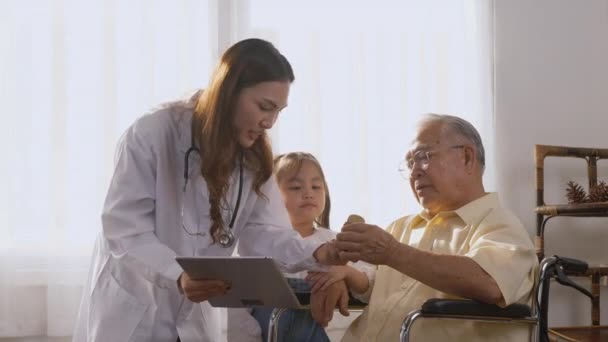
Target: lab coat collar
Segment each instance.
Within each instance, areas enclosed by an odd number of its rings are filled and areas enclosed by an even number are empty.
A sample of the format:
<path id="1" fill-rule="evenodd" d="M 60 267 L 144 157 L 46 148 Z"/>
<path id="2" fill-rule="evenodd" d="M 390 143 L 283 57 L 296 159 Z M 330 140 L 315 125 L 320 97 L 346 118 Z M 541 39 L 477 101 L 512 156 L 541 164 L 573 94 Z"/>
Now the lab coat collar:
<path id="1" fill-rule="evenodd" d="M 198 90 L 192 95 L 185 99 L 181 101 L 178 107 L 181 112 L 176 116 L 179 138 L 179 147 L 181 152 L 186 153 L 191 146 L 192 142 L 191 137 L 191 126 L 192 118 L 195 108 L 197 100 L 203 90 Z"/>

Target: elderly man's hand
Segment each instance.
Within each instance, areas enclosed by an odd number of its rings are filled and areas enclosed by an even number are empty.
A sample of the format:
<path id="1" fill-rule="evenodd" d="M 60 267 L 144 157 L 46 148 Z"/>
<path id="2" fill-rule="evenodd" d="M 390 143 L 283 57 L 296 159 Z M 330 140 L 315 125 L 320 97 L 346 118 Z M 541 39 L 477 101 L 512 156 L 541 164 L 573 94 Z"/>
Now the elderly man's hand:
<path id="1" fill-rule="evenodd" d="M 337 235 L 336 245 L 340 251 L 339 253 L 341 259 L 355 262 L 361 260 L 371 264 L 378 265 L 386 264 L 391 254 L 400 243 L 391 235 L 377 226 L 361 223 L 345 225 L 342 229 L 342 232 Z"/>
<path id="2" fill-rule="evenodd" d="M 336 307 L 338 307 L 342 315 L 349 316 L 348 305 L 348 299 L 349 297 L 347 288 L 344 281 L 338 281 L 330 286 L 327 290 L 322 290 L 311 294 L 311 300 L 310 304 L 312 317 L 317 323 L 323 327 L 326 327 L 333 317 L 333 312 Z"/>

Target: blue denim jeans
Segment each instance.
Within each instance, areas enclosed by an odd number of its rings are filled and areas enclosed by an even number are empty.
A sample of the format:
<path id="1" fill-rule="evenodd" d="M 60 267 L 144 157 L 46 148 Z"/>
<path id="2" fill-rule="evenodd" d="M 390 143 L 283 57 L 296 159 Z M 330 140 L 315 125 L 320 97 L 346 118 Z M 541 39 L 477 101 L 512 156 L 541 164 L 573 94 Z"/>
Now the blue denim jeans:
<path id="1" fill-rule="evenodd" d="M 302 342 L 328 342 L 330 341 L 324 329 L 314 321 L 309 310 L 287 309 L 281 316 L 277 325 L 278 328 L 277 341 Z M 267 341 L 269 332 L 268 327 L 273 308 L 258 307 L 254 307 L 251 314 L 260 324 L 262 332 L 262 340 Z M 301 293 L 310 292 L 310 287 L 304 280 L 298 279 L 288 279 L 288 281 L 296 293 Z"/>

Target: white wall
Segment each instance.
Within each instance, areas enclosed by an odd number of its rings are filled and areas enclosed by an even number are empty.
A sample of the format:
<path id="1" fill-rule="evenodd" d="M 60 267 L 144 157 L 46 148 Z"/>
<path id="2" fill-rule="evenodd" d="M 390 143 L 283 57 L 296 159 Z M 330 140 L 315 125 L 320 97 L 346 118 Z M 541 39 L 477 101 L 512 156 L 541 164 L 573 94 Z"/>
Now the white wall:
<path id="1" fill-rule="evenodd" d="M 495 91 L 497 187 L 503 199 L 523 221 L 531 235 L 535 235 L 535 188 L 533 151 L 535 144 L 608 148 L 608 0 L 495 0 Z M 547 225 L 545 243 L 547 255 L 557 254 L 583 258 L 595 263 L 608 264 L 608 218 L 591 219 L 573 218 L 553 218 Z M 550 326 L 590 324 L 590 302 L 573 291 L 555 284 L 550 304 Z M 551 158 L 546 161 L 545 175 L 546 202 L 551 203 L 565 203 L 565 184 L 569 179 L 585 183 L 585 162 L 574 159 Z M 602 324 L 608 324 L 608 288 L 602 286 Z M 608 181 L 608 161 L 599 163 L 598 179 Z"/>

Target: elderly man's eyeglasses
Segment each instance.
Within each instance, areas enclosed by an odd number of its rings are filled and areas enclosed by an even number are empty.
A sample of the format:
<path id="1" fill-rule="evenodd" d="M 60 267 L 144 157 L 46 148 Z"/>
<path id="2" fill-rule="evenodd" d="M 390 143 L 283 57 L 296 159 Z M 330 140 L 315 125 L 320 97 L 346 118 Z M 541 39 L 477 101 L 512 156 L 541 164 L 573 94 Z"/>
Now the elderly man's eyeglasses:
<path id="1" fill-rule="evenodd" d="M 419 150 L 408 157 L 403 161 L 401 167 L 400 165 L 399 171 L 404 178 L 408 178 L 411 171 L 416 164 L 423 169 L 428 168 L 432 157 L 439 151 L 437 150 Z M 454 145 L 449 147 L 449 149 L 457 149 L 464 148 L 464 145 Z"/>

